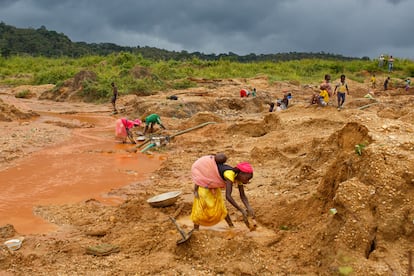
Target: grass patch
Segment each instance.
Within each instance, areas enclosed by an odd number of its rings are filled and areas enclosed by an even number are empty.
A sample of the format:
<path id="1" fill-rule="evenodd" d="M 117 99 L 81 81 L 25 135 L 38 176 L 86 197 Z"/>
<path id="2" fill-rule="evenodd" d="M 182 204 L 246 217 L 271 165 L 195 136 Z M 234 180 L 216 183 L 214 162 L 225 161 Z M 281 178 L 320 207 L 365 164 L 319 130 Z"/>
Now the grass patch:
<path id="1" fill-rule="evenodd" d="M 29 90 L 23 90 L 21 91 L 20 91 L 17 93 L 15 95 L 16 98 L 30 98 L 32 94 L 31 93 Z"/>

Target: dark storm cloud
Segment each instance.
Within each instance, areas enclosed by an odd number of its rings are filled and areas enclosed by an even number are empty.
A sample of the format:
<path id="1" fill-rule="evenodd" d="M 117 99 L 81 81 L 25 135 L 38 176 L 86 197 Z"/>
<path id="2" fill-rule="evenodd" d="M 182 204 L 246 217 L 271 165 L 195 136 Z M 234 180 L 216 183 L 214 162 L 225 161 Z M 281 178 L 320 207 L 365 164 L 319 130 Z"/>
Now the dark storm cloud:
<path id="1" fill-rule="evenodd" d="M 284 52 L 325 52 L 360 57 L 364 56 L 375 57 L 382 53 L 401 57 L 414 58 L 414 37 L 410 35 L 414 20 L 410 13 L 414 8 L 414 1 L 406 0 L 261 0 L 254 1 L 246 0 L 233 1 L 215 0 L 204 1 L 191 0 L 127 0 L 115 1 L 81 0 L 77 1 L 61 0 L 16 0 L 12 1 L 0 0 L 0 19 L 7 24 L 22 28 L 44 26 L 48 29 L 66 34 L 74 41 L 97 42 L 109 42 L 127 46 L 149 46 L 179 51 L 183 50 L 217 54 L 232 52 L 242 55 L 252 53 L 260 54 Z"/>
<path id="2" fill-rule="evenodd" d="M 386 0 L 389 2 L 393 4 L 398 4 L 404 1 L 408 1 L 406 0 Z"/>

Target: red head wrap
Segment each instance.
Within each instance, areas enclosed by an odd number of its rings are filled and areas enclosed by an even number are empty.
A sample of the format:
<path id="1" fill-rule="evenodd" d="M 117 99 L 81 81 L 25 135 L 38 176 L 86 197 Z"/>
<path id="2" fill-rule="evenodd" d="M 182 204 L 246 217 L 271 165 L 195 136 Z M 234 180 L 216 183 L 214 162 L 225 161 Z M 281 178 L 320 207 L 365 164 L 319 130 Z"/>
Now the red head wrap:
<path id="1" fill-rule="evenodd" d="M 238 164 L 237 164 L 236 168 L 238 168 L 241 172 L 248 173 L 253 173 L 253 169 L 250 163 L 246 162 L 242 162 Z"/>

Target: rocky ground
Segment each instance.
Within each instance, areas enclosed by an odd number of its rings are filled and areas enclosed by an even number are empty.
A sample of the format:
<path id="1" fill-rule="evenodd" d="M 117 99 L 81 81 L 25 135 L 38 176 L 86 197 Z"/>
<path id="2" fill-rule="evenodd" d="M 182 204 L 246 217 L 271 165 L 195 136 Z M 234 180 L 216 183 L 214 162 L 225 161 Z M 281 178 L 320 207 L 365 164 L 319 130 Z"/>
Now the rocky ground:
<path id="1" fill-rule="evenodd" d="M 7 275 L 406 275 L 414 236 L 414 139 L 414 91 L 399 89 L 371 91 L 375 99 L 364 98 L 369 88 L 368 77 L 365 84 L 349 81 L 350 92 L 343 110 L 339 111 L 332 105 L 325 108 L 309 107 L 307 102 L 316 84 L 302 85 L 286 82 L 269 84 L 266 78 L 220 80 L 195 80 L 199 87 L 186 90 L 164 92 L 147 97 L 123 96 L 119 101 L 123 112 L 112 116 L 109 105 L 94 105 L 64 100 L 56 101 L 48 100 L 51 86 L 6 88 L 0 89 L 1 132 L 0 157 L 1 172 L 5 173 L 33 154 L 40 152 L 53 145 L 55 151 L 63 150 L 58 144 L 71 138 L 76 129 L 109 137 L 113 143 L 119 143 L 112 137 L 115 119 L 125 116 L 132 119 L 154 112 L 160 115 L 167 129 L 157 133 L 170 136 L 207 122 L 215 122 L 174 137 L 166 146 L 153 148 L 144 153 L 131 144 L 119 149 L 129 154 L 162 156 L 163 163 L 146 178 L 134 175 L 120 187 L 107 191 L 124 199 L 118 204 L 106 204 L 95 198 L 67 204 L 47 204 L 34 207 L 34 213 L 57 226 L 55 231 L 23 235 L 11 225 L 4 225 L 0 230 L 1 241 L 24 235 L 22 247 L 16 251 L 10 251 L 4 246 L 0 248 L 0 273 Z M 250 161 L 254 168 L 254 178 L 247 187 L 247 196 L 256 213 L 258 225 L 256 231 L 249 231 L 233 207 L 227 206 L 237 227 L 230 229 L 225 224 L 195 232 L 187 243 L 175 245 L 180 236 L 169 217 L 174 217 L 187 232 L 191 229 L 192 182 L 190 176 L 191 165 L 199 156 L 223 151 L 228 157 L 228 163 L 234 165 L 241 161 Z M 163 208 L 153 208 L 145 201 L 152 196 L 179 189 L 183 193 L 174 205 Z M 281 97 L 287 91 L 294 95 L 288 110 L 269 113 L 267 103 Z M 116 246 L 119 250 L 106 256 L 85 254 L 88 247 L 105 243 Z M 258 90 L 257 97 L 239 98 L 239 89 L 254 87 Z M 64 118 L 62 114 L 82 115 L 85 119 L 75 123 Z M 32 96 L 26 99 L 14 98 L 15 93 L 29 89 Z M 99 124 L 91 124 L 88 116 L 101 116 Z M 173 94 L 179 96 L 177 101 L 165 99 Z M 104 178 L 98 172 L 92 178 Z M 99 143 L 94 150 L 103 150 Z M 236 189 L 233 196 L 239 200 Z"/>

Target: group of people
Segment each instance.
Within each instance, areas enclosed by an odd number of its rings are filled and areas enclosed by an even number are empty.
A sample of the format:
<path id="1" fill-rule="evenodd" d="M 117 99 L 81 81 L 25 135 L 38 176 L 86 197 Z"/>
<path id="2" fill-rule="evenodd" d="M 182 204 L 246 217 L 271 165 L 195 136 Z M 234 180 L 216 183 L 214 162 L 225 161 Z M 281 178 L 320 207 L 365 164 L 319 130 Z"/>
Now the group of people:
<path id="1" fill-rule="evenodd" d="M 315 104 L 321 107 L 325 107 L 329 104 L 331 97 L 336 95 L 337 101 L 337 109 L 342 110 L 346 99 L 346 95 L 350 94 L 348 85 L 346 81 L 346 77 L 343 73 L 340 77 L 340 80 L 335 86 L 332 90 L 331 77 L 328 73 L 324 76 L 324 80 L 319 86 L 319 92 L 313 94 L 310 100 L 308 107 Z M 282 99 L 277 99 L 276 104 L 272 102 L 269 105 L 269 112 L 285 110 L 289 106 L 289 101 L 292 97 L 292 93 L 285 93 Z M 375 88 L 375 75 L 373 75 L 371 79 L 372 86 Z"/>
<path id="2" fill-rule="evenodd" d="M 250 91 L 247 89 L 241 89 L 240 92 L 240 97 L 249 97 L 251 94 L 254 98 L 256 95 L 256 88 L 254 88 L 252 89 L 254 90 Z"/>
<path id="3" fill-rule="evenodd" d="M 227 201 L 239 211 L 240 211 L 244 221 L 251 229 L 254 225 L 249 224 L 248 215 L 254 220 L 255 214 L 247 199 L 244 189 L 244 185 L 248 184 L 253 176 L 253 169 L 249 162 L 242 162 L 233 167 L 225 163 L 227 160 L 226 154 L 220 153 L 213 155 L 207 155 L 200 158 L 192 164 L 191 173 L 194 184 L 194 200 L 191 214 L 191 218 L 194 224 L 194 230 L 198 230 L 200 226 L 211 226 L 216 224 L 224 219 L 230 227 L 235 227 L 228 212 L 224 200 L 222 196 L 221 189 L 225 189 L 225 197 Z M 123 139 L 124 143 L 128 137 L 134 144 L 131 129 L 142 125 L 141 119 L 129 120 L 125 118 L 121 118 L 116 121 L 116 135 Z M 162 129 L 165 129 L 158 114 L 151 114 L 145 118 L 145 123 L 144 136 L 147 131 L 153 132 L 153 128 L 155 124 L 159 124 Z M 241 200 L 246 209 L 242 208 L 232 197 L 233 186 L 235 184 L 239 191 Z M 118 95 L 118 90 L 114 83 L 110 83 L 113 89 L 113 95 L 111 101 L 115 113 L 117 113 L 116 102 Z M 252 93 L 256 93 L 255 88 Z"/>
<path id="4" fill-rule="evenodd" d="M 315 104 L 321 106 L 319 107 L 324 107 L 328 105 L 332 96 L 337 96 L 337 105 L 338 111 L 342 109 L 346 99 L 346 95 L 349 95 L 349 89 L 348 85 L 346 81 L 346 77 L 343 73 L 340 77 L 340 80 L 332 91 L 331 78 L 330 74 L 326 74 L 323 82 L 319 86 L 319 92 L 313 94 L 310 100 L 308 107 Z M 282 99 L 277 99 L 276 104 L 272 102 L 269 105 L 269 112 L 286 110 L 288 108 L 289 102 L 292 98 L 292 94 L 289 92 L 284 94 Z"/>
<path id="5" fill-rule="evenodd" d="M 389 76 L 384 80 L 383 87 L 384 91 L 387 90 L 388 90 L 391 80 L 390 76 Z M 410 88 L 411 81 L 410 78 L 406 78 L 404 81 L 404 85 L 405 91 L 408 91 Z M 373 74 L 370 81 L 371 82 L 371 86 L 374 90 L 376 87 L 376 79 L 375 74 Z"/>
<path id="6" fill-rule="evenodd" d="M 133 135 L 131 131 L 132 128 L 137 127 L 142 125 L 142 121 L 140 119 L 130 120 L 126 118 L 121 118 L 116 121 L 115 133 L 116 137 L 121 139 L 124 144 L 128 138 L 132 143 L 136 143 L 134 139 L 133 140 Z M 154 130 L 154 125 L 157 124 L 163 129 L 166 129 L 162 123 L 159 115 L 154 113 L 149 115 L 144 118 L 145 126 L 143 134 L 144 135 L 149 131 L 151 134 Z M 112 96 L 111 101 L 113 108 L 113 114 L 117 114 L 118 112 L 116 107 L 116 103 L 119 93 L 117 88 L 114 82 L 111 83 L 112 91 Z"/>
<path id="7" fill-rule="evenodd" d="M 278 111 L 286 110 L 288 108 L 289 104 L 289 102 L 292 98 L 292 94 L 289 92 L 286 93 L 285 92 L 282 99 L 277 99 L 276 101 L 276 105 L 273 102 L 269 103 L 269 112 Z M 275 105 L 276 107 L 275 109 Z"/>
<path id="8" fill-rule="evenodd" d="M 137 127 L 142 125 L 142 121 L 140 119 L 130 120 L 129 120 L 125 118 L 121 118 L 116 121 L 115 133 L 116 137 L 121 139 L 123 143 L 125 143 L 127 138 L 133 143 L 136 143 L 134 139 L 133 140 L 133 135 L 131 131 L 132 128 Z M 160 116 L 154 113 L 147 116 L 144 121 L 145 122 L 145 126 L 143 134 L 144 135 L 149 131 L 150 134 L 154 131 L 154 125 L 157 124 L 163 129 L 166 129 L 164 125 L 162 124 Z"/>
<path id="9" fill-rule="evenodd" d="M 390 74 L 393 70 L 394 66 L 394 59 L 392 55 L 391 54 L 388 58 L 387 63 L 388 67 L 388 71 Z M 382 53 L 378 59 L 378 67 L 381 68 L 384 66 L 385 61 L 385 57 Z M 388 76 L 384 81 L 383 86 L 384 90 L 388 90 L 389 85 L 391 80 L 392 79 Z M 376 88 L 376 81 L 375 74 L 373 74 L 373 75 L 371 78 L 371 82 L 372 88 Z M 407 87 L 406 90 L 408 90 Z"/>
<path id="10" fill-rule="evenodd" d="M 234 167 L 225 163 L 227 160 L 226 154 L 221 153 L 213 155 L 207 155 L 200 158 L 193 163 L 191 170 L 191 175 L 194 182 L 194 200 L 191 214 L 191 218 L 194 224 L 194 230 L 198 230 L 200 226 L 212 226 L 218 223 L 224 219 L 230 227 L 235 227 L 227 210 L 221 189 L 225 189 L 225 199 L 241 213 L 244 222 L 251 230 L 254 225 L 249 222 L 248 217 L 255 218 L 255 214 L 253 209 L 250 205 L 244 190 L 244 185 L 248 184 L 253 176 L 253 169 L 250 163 L 246 162 L 240 162 Z M 141 119 L 129 120 L 125 118 L 121 118 L 116 121 L 116 136 L 122 138 L 124 143 L 128 137 L 134 143 L 133 137 L 131 129 L 142 125 Z M 145 123 L 144 136 L 148 129 L 151 133 L 155 124 L 159 124 L 162 129 L 165 129 L 158 114 L 151 114 L 145 118 Z M 118 90 L 114 83 L 110 83 L 113 89 L 113 95 L 111 101 L 115 113 L 117 113 L 116 102 L 118 95 Z M 244 208 L 237 203 L 232 196 L 233 184 L 238 188 L 241 200 L 244 206 Z"/>
<path id="11" fill-rule="evenodd" d="M 248 200 L 245 191 L 245 187 L 253 177 L 253 168 L 249 162 L 240 162 L 235 167 L 231 166 L 226 163 L 227 159 L 226 155 L 222 153 L 218 153 L 213 155 L 206 155 L 199 158 L 192 164 L 191 171 L 191 176 L 194 183 L 194 199 L 191 214 L 191 219 L 194 224 L 193 230 L 198 230 L 202 226 L 212 226 L 224 220 L 226 221 L 229 227 L 235 227 L 226 206 L 225 201 L 226 199 L 236 210 L 240 212 L 244 222 L 249 227 L 255 226 L 249 222 L 248 217 L 255 219 L 255 213 Z M 349 92 L 349 88 L 344 74 L 340 75 L 340 80 L 332 90 L 331 76 L 326 74 L 323 82 L 319 87 L 319 93 L 315 93 L 311 99 L 310 104 L 316 104 L 322 107 L 327 106 L 331 97 L 337 95 L 337 106 L 338 110 L 342 109 L 345 102 L 346 96 Z M 129 120 L 125 118 L 117 119 L 116 132 L 124 138 L 132 136 L 131 129 L 142 124 L 141 119 Z M 160 116 L 156 114 L 151 114 L 145 118 L 145 125 L 144 136 L 148 129 L 152 132 L 155 124 L 159 124 L 162 129 L 165 129 L 161 122 Z M 287 109 L 292 96 L 290 92 L 284 94 L 282 99 L 276 100 L 276 111 Z M 118 90 L 114 83 L 112 83 L 113 93 L 112 99 L 113 111 L 117 113 L 116 105 L 115 105 L 118 95 Z M 256 88 L 251 92 L 244 88 L 240 92 L 240 97 L 256 96 Z M 243 205 L 238 204 L 231 194 L 235 186 L 239 191 L 240 198 Z M 374 89 L 376 85 L 375 73 L 370 80 Z M 391 72 L 393 67 L 393 60 L 391 55 L 388 64 Z M 270 103 L 269 112 L 275 111 L 275 103 Z M 390 78 L 389 76 L 383 84 L 386 91 Z M 225 198 L 223 198 L 221 189 L 225 190 Z M 411 83 L 407 78 L 407 88 Z M 382 67 L 383 60 L 379 59 Z"/>
<path id="12" fill-rule="evenodd" d="M 314 93 L 311 98 L 310 105 L 316 104 L 322 107 L 328 106 L 331 97 L 337 95 L 337 105 L 338 111 L 342 109 L 346 99 L 346 95 L 349 95 L 349 89 L 348 85 L 346 81 L 346 77 L 343 73 L 340 77 L 340 82 L 336 84 L 333 92 L 332 93 L 331 76 L 326 73 L 323 84 L 322 82 L 319 87 L 320 91 L 319 93 Z"/>
<path id="13" fill-rule="evenodd" d="M 394 59 L 392 55 L 391 54 L 388 58 L 387 62 L 388 64 L 388 72 L 392 72 L 394 67 L 393 64 L 394 66 Z M 385 56 L 382 54 L 381 54 L 378 60 L 378 64 L 379 68 L 382 68 L 384 66 L 385 60 Z"/>

